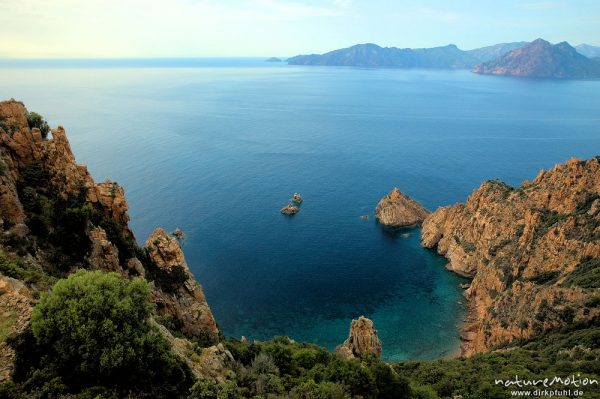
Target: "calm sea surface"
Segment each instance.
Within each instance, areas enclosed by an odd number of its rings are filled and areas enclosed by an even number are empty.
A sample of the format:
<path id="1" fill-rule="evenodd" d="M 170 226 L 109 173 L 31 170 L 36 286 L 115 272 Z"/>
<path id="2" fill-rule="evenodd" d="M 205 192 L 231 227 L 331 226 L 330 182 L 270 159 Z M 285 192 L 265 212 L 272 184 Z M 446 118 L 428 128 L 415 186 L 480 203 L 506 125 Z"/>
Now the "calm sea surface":
<path id="1" fill-rule="evenodd" d="M 513 185 L 571 157 L 587 158 L 600 154 L 600 82 L 531 80 L 478 76 L 466 71 L 385 70 L 290 66 L 254 60 L 212 60 L 94 61 L 60 62 L 0 62 L 0 99 L 14 97 L 48 118 L 51 125 L 65 125 L 78 161 L 87 165 L 97 181 L 112 178 L 125 186 L 134 232 L 141 243 L 156 225 L 171 230 L 179 226 L 187 235 L 184 246 L 189 265 L 205 289 L 211 307 L 225 335 L 262 339 L 285 334 L 298 341 L 316 342 L 332 349 L 346 338 L 350 320 L 364 314 L 374 320 L 383 343 L 385 359 L 430 358 L 452 354 L 459 344 L 457 327 L 464 317 L 459 277 L 444 270 L 445 260 L 419 246 L 419 229 L 391 232 L 380 228 L 371 216 L 379 199 L 396 186 L 431 209 L 464 200 L 484 179 L 499 178 Z M 295 191 L 306 199 L 299 214 L 289 219 L 278 213 Z"/>

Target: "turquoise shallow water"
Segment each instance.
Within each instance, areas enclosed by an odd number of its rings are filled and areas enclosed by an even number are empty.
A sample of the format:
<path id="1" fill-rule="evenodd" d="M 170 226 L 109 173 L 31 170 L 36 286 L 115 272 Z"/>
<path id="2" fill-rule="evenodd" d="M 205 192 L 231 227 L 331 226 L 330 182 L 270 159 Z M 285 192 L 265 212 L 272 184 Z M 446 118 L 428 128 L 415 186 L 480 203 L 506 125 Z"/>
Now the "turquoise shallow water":
<path id="1" fill-rule="evenodd" d="M 218 322 L 227 335 L 264 339 L 285 334 L 299 341 L 311 341 L 333 348 L 346 338 L 350 319 L 364 314 L 376 322 L 387 359 L 432 358 L 451 354 L 459 345 L 457 327 L 464 316 L 459 278 L 444 269 L 445 260 L 419 246 L 419 229 L 390 232 L 359 216 L 372 213 L 378 200 L 396 185 L 431 209 L 463 200 L 484 180 L 497 177 L 513 185 L 573 156 L 585 158 L 600 154 L 600 82 L 526 80 L 479 76 L 466 71 L 366 70 L 347 68 L 294 67 L 253 60 L 165 60 L 148 65 L 142 61 L 69 63 L 0 63 L 0 98 L 16 97 L 55 123 L 65 125 L 79 162 L 86 163 L 97 180 L 112 178 L 125 185 L 134 232 L 142 243 L 155 226 L 184 229 L 187 237 L 183 246 L 191 268 L 203 285 Z M 299 215 L 287 219 L 278 212 L 295 190 L 306 198 Z"/>

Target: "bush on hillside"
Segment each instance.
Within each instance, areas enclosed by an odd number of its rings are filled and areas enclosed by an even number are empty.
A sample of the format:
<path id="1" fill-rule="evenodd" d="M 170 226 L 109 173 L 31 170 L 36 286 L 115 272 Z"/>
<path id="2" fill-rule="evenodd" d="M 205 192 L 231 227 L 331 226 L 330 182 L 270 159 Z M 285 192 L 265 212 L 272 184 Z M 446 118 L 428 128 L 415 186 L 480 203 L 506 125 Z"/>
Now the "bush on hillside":
<path id="1" fill-rule="evenodd" d="M 19 358 L 14 380 L 25 382 L 24 386 L 37 390 L 47 387 L 51 381 L 54 393 L 63 392 L 78 393 L 94 387 L 108 388 L 119 395 L 125 392 L 135 392 L 157 397 L 185 397 L 193 382 L 190 370 L 171 352 L 168 344 L 148 322 L 152 308 L 149 302 L 149 290 L 146 282 L 140 279 L 126 280 L 116 273 L 91 272 L 81 270 L 56 283 L 51 292 L 44 294 L 32 314 L 31 329 L 20 337 L 15 344 Z"/>

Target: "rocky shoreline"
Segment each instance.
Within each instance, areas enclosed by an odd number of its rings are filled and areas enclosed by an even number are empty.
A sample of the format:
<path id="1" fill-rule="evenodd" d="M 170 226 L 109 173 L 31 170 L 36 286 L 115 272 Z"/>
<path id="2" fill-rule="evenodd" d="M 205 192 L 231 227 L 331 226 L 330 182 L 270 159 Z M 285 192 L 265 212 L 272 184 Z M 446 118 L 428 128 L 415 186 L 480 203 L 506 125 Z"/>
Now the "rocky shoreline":
<path id="1" fill-rule="evenodd" d="M 464 294 L 469 303 L 469 315 L 461 331 L 462 354 L 467 356 L 488 351 L 517 339 L 532 338 L 546 331 L 560 328 L 575 322 L 587 322 L 600 315 L 600 308 L 588 306 L 599 293 L 594 275 L 600 264 L 600 156 L 586 161 L 572 159 L 547 171 L 541 171 L 535 179 L 516 188 L 497 181 L 484 182 L 464 203 L 439 208 L 424 220 L 421 239 L 423 247 L 435 249 L 449 260 L 447 269 L 474 280 Z"/>

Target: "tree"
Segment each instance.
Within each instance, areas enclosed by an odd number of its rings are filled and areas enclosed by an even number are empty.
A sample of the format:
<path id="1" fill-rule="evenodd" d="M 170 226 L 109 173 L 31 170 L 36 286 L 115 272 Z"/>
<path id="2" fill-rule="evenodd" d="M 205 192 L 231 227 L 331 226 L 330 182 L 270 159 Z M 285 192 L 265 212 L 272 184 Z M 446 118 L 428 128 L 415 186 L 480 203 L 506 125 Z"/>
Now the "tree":
<path id="1" fill-rule="evenodd" d="M 167 343 L 148 323 L 152 308 L 149 302 L 149 288 L 143 279 L 126 280 L 116 273 L 92 272 L 81 270 L 57 282 L 50 293 L 44 294 L 32 314 L 31 327 L 36 346 L 45 354 L 39 366 L 53 368 L 68 386 L 76 390 L 97 385 L 113 387 L 117 390 L 152 392 L 155 397 L 176 397 L 187 391 L 192 382 L 190 371 L 171 351 Z"/>

